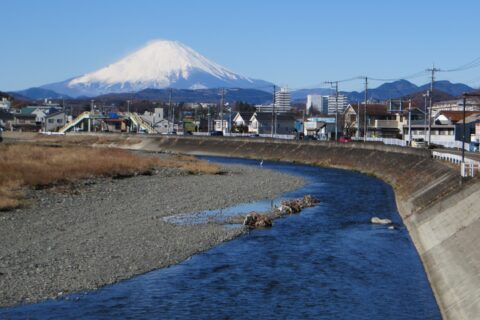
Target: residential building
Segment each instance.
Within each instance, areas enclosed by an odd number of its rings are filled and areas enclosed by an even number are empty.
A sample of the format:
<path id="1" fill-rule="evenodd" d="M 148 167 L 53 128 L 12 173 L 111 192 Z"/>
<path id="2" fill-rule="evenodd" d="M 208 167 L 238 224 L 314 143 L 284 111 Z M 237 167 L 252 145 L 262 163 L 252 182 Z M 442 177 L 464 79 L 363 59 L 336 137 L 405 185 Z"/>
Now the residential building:
<path id="1" fill-rule="evenodd" d="M 0 110 L 2 110 L 9 111 L 11 107 L 11 103 L 7 98 L 3 97 L 0 101 Z"/>
<path id="2" fill-rule="evenodd" d="M 219 131 L 224 133 L 222 134 L 225 134 L 231 131 L 230 119 L 230 115 L 224 115 L 223 119 L 215 119 L 214 122 L 214 131 Z"/>
<path id="3" fill-rule="evenodd" d="M 476 131 L 476 127 L 480 122 L 480 112 L 466 112 L 465 125 L 465 132 L 464 131 L 463 111 L 462 114 L 462 118 L 454 123 L 455 125 L 455 139 L 458 141 L 463 141 L 464 133 L 465 133 L 465 139 L 466 143 L 471 141 L 471 135 L 475 136 Z M 451 119 L 450 122 L 453 123 Z"/>
<path id="4" fill-rule="evenodd" d="M 154 112 L 146 111 L 140 117 L 145 121 L 152 127 L 154 128 L 157 133 L 165 134 L 170 133 L 174 131 L 173 125 L 171 121 L 173 119 L 167 119 L 164 117 L 165 113 L 164 112 L 164 108 L 159 107 L 154 109 Z"/>
<path id="5" fill-rule="evenodd" d="M 455 124 L 461 120 L 463 120 L 464 115 L 463 111 L 440 111 L 434 115 L 434 119 L 433 119 L 435 124 L 445 124 L 443 125 L 451 124 Z M 477 113 L 479 112 L 471 111 L 466 111 L 464 116 L 468 117 Z"/>
<path id="6" fill-rule="evenodd" d="M 342 94 L 338 94 L 338 101 L 336 95 L 329 95 L 328 98 L 328 113 L 329 115 L 336 114 L 337 110 L 339 114 L 342 114 L 348 106 L 348 97 Z"/>
<path id="7" fill-rule="evenodd" d="M 14 118 L 14 115 L 4 110 L 1 110 L 0 108 L 0 126 L 2 129 L 3 130 L 11 130 L 11 124 Z"/>
<path id="8" fill-rule="evenodd" d="M 238 112 L 233 116 L 232 121 L 232 131 L 241 133 L 248 132 L 248 129 L 249 121 L 255 112 Z"/>
<path id="9" fill-rule="evenodd" d="M 310 94 L 312 95 L 307 95 L 306 112 L 306 114 L 311 114 L 313 110 L 322 114 L 327 114 L 328 112 L 328 96 L 324 96 L 315 94 Z"/>
<path id="10" fill-rule="evenodd" d="M 13 114 L 13 118 L 11 121 L 10 125 L 10 129 L 13 131 L 22 131 L 37 132 L 41 130 L 42 129 L 42 125 L 36 121 L 36 115 L 34 114 L 25 114 L 20 113 L 16 114 Z"/>
<path id="11" fill-rule="evenodd" d="M 313 117 L 307 119 L 304 123 L 304 136 L 314 136 L 322 140 L 328 140 L 334 137 L 335 131 L 335 117 Z"/>
<path id="12" fill-rule="evenodd" d="M 45 115 L 44 120 L 42 124 L 42 129 L 47 132 L 51 132 L 56 131 L 60 128 L 64 126 L 66 123 L 66 116 L 65 112 L 61 111 L 57 111 L 59 112 L 55 112 L 49 113 Z"/>
<path id="13" fill-rule="evenodd" d="M 443 145 L 449 147 L 453 146 L 455 142 L 455 125 L 442 125 L 432 124 L 431 129 L 430 142 L 434 144 Z M 411 129 L 412 139 L 423 139 L 424 141 L 428 141 L 428 127 L 423 124 L 412 124 Z M 403 134 L 406 141 L 409 141 L 409 126 L 403 126 Z"/>
<path id="14" fill-rule="evenodd" d="M 446 147 L 458 147 L 458 142 L 462 140 L 463 136 L 463 111 L 454 111 L 450 110 L 448 111 L 439 111 L 433 118 L 430 128 L 431 132 L 428 132 L 428 124 L 421 120 L 417 122 L 414 120 L 412 121 L 411 130 L 412 139 L 424 139 L 425 141 L 429 141 L 433 144 L 442 145 Z M 470 141 L 470 132 L 472 132 L 475 125 L 475 117 L 480 113 L 469 111 L 466 114 L 468 120 L 466 121 L 468 129 L 466 137 L 466 142 Z M 403 128 L 403 133 L 406 141 L 409 141 L 409 130 L 408 123 L 404 123 Z M 469 122 L 473 122 L 470 125 Z"/>
<path id="15" fill-rule="evenodd" d="M 415 130 L 423 130 L 423 128 L 428 126 L 428 122 L 426 118 L 427 117 L 425 113 L 422 109 L 418 108 L 412 108 L 411 110 L 407 109 L 403 109 L 403 111 L 397 113 L 400 115 L 396 118 L 399 120 L 399 128 L 401 135 L 402 133 L 404 141 L 410 141 L 410 135 L 409 133 L 410 127 L 415 127 Z"/>
<path id="16" fill-rule="evenodd" d="M 461 99 L 449 100 L 437 102 L 433 104 L 432 109 L 433 114 L 440 111 L 463 111 L 463 98 Z M 480 97 L 469 97 L 466 104 L 465 109 L 467 111 L 475 111 L 480 112 Z"/>
<path id="17" fill-rule="evenodd" d="M 30 115 L 35 117 L 35 121 L 37 126 L 41 127 L 42 130 L 46 131 L 50 131 L 55 130 L 59 127 L 63 126 L 66 122 L 66 116 L 60 107 L 52 107 L 53 103 L 48 105 L 38 106 L 28 106 L 21 109 L 17 111 L 15 115 Z M 48 124 L 48 118 L 51 121 Z M 56 125 L 60 123 L 61 121 L 61 125 Z M 27 116 L 25 119 L 29 119 Z M 46 128 L 51 128 L 51 130 Z"/>
<path id="18" fill-rule="evenodd" d="M 288 113 L 283 113 L 277 114 L 274 118 L 274 128 L 272 131 L 272 114 L 268 112 L 265 113 L 255 112 L 252 116 L 249 121 L 249 132 L 259 134 L 271 134 L 272 132 L 278 134 L 291 134 L 294 132 L 295 124 L 295 118 L 294 114 Z"/>
<path id="19" fill-rule="evenodd" d="M 400 137 L 401 133 L 401 121 L 403 121 L 403 113 L 388 112 L 388 106 L 383 104 L 367 104 L 366 109 L 364 104 L 351 104 L 345 109 L 344 116 L 344 134 L 348 136 L 356 136 L 358 128 L 360 129 L 359 136 L 364 136 L 365 128 L 366 125 L 367 137 L 373 137 L 396 138 Z"/>
<path id="20" fill-rule="evenodd" d="M 260 105 L 255 105 L 256 112 L 261 113 L 272 113 L 273 109 L 273 104 L 258 104 Z"/>

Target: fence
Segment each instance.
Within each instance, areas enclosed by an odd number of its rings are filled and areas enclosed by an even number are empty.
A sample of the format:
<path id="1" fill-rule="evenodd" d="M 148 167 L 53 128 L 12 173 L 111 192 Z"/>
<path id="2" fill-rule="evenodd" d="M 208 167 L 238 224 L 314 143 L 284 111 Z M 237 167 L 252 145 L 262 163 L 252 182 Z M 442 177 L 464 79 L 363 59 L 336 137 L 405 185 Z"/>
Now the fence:
<path id="1" fill-rule="evenodd" d="M 436 159 L 450 162 L 456 164 L 460 164 L 461 168 L 461 176 L 464 177 L 468 177 L 468 176 L 472 177 L 478 174 L 480 166 L 480 162 L 469 158 L 464 158 L 464 162 L 462 162 L 462 156 L 454 154 L 433 151 L 432 154 L 433 158 Z"/>
<path id="2" fill-rule="evenodd" d="M 375 142 L 382 142 L 387 145 L 407 146 L 408 145 L 408 141 L 399 139 L 391 138 L 366 137 L 366 141 Z M 462 141 L 454 140 L 456 141 L 449 141 L 432 139 L 431 143 L 433 144 L 440 145 L 446 148 L 456 149 L 460 149 L 461 150 L 463 145 Z M 352 138 L 352 140 L 360 141 L 364 141 L 364 138 Z M 469 150 L 469 144 L 467 141 L 465 144 L 465 150 Z"/>
<path id="3" fill-rule="evenodd" d="M 272 138 L 271 134 L 261 134 L 257 135 L 253 133 L 224 133 L 223 136 L 236 137 L 252 137 L 256 136 L 264 138 Z M 275 134 L 277 135 L 273 135 L 273 138 L 278 139 L 289 140 L 293 140 L 295 139 L 295 135 L 281 134 Z M 193 132 L 191 133 L 195 136 L 209 136 L 213 134 L 211 134 L 207 132 Z"/>
<path id="4" fill-rule="evenodd" d="M 372 137 L 368 137 L 367 136 L 366 141 L 371 142 L 381 142 L 385 144 L 386 145 L 393 145 L 405 147 L 407 145 L 406 141 L 400 139 L 392 138 L 384 138 Z M 364 141 L 364 138 L 352 138 L 352 140 L 357 141 Z"/>

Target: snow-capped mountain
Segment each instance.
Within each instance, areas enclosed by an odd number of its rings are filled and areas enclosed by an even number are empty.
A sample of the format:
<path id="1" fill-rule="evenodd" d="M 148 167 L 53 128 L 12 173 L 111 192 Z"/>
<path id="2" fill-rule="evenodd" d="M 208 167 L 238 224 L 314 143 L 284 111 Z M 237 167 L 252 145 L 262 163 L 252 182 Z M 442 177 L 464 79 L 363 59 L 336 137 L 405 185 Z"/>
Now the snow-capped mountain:
<path id="1" fill-rule="evenodd" d="M 41 87 L 61 94 L 65 94 L 73 97 L 82 96 L 94 96 L 107 93 L 134 92 L 149 88 L 203 89 L 207 88 L 228 87 L 251 88 L 265 88 L 271 84 L 262 80 L 251 79 L 237 74 L 211 61 L 187 46 L 177 41 L 157 40 L 136 51 L 115 63 L 93 72 L 61 82 L 45 85 Z"/>

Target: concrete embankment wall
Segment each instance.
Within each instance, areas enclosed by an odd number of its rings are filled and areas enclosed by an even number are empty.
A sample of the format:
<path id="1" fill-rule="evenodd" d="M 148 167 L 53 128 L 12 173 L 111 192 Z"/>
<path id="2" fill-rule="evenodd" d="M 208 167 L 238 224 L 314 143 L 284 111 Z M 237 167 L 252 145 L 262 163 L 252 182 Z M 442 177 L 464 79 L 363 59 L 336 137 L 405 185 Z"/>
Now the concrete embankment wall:
<path id="1" fill-rule="evenodd" d="M 374 144 L 350 143 L 346 144 L 282 141 L 266 139 L 244 139 L 184 137 L 146 137 L 135 148 L 146 150 L 201 155 L 236 157 L 294 162 L 355 170 L 377 176 L 391 185 L 395 191 L 398 209 L 409 231 L 423 263 L 444 318 L 449 319 L 476 319 L 480 314 L 480 182 L 476 180 L 462 181 L 458 169 L 432 159 L 429 150 L 412 149 Z"/>

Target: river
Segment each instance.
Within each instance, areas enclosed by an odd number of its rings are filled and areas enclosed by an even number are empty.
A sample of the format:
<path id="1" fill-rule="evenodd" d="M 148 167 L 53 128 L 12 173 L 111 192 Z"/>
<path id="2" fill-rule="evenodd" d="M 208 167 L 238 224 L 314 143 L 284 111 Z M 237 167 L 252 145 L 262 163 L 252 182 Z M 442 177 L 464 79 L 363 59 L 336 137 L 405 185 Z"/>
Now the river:
<path id="1" fill-rule="evenodd" d="M 262 167 L 304 176 L 307 182 L 304 187 L 284 195 L 274 201 L 311 194 L 321 201 L 318 206 L 305 209 L 299 214 L 274 221 L 274 228 L 255 231 L 196 255 L 177 265 L 138 276 L 128 280 L 93 291 L 67 295 L 59 299 L 32 304 L 0 309 L 0 319 L 62 319 L 66 318 L 99 319 L 123 318 L 140 319 L 440 319 L 441 317 L 419 257 L 397 211 L 392 188 L 376 178 L 349 171 L 293 164 L 265 162 Z M 392 231 L 385 226 L 369 224 L 372 216 L 392 219 L 396 228 Z M 258 161 L 220 158 L 207 158 L 216 162 L 258 165 Z M 261 210 L 270 204 L 268 200 L 246 206 L 242 205 L 224 211 L 231 212 L 244 208 Z"/>

